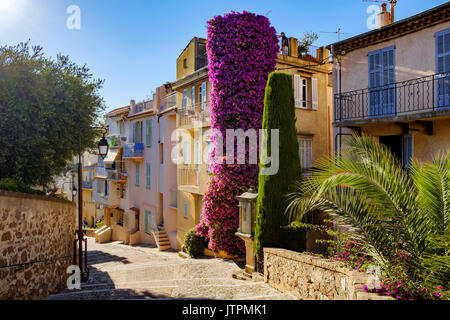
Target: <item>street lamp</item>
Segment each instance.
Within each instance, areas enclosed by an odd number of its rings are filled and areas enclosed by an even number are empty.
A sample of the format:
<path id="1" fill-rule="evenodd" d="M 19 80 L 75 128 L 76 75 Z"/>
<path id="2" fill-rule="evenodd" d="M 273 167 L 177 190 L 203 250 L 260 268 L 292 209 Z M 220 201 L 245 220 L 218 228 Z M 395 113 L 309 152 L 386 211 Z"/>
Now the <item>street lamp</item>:
<path id="1" fill-rule="evenodd" d="M 83 203 L 82 180 L 82 149 L 81 147 L 82 133 L 80 129 L 79 136 L 78 168 L 78 229 L 75 233 L 77 236 L 74 242 L 74 258 L 73 256 L 74 265 L 78 265 L 80 269 L 81 273 L 81 281 L 86 282 L 89 278 L 89 269 L 87 265 L 87 239 L 84 238 L 85 231 L 82 224 L 83 218 Z M 98 144 L 98 148 L 99 154 L 103 159 L 107 156 L 109 148 L 108 142 L 105 138 L 104 132 L 102 137 Z M 92 129 L 105 129 L 103 128 L 96 127 Z M 83 242 L 84 244 L 84 260 L 83 257 Z M 71 192 L 76 192 L 75 186 Z M 78 252 L 78 260 L 77 257 L 77 250 Z M 83 264 L 83 259 L 84 261 L 84 267 Z"/>
<path id="2" fill-rule="evenodd" d="M 109 146 L 107 140 L 106 141 L 104 134 L 103 136 L 99 142 L 98 144 L 98 148 L 99 154 L 104 160 L 107 155 L 109 150 Z"/>

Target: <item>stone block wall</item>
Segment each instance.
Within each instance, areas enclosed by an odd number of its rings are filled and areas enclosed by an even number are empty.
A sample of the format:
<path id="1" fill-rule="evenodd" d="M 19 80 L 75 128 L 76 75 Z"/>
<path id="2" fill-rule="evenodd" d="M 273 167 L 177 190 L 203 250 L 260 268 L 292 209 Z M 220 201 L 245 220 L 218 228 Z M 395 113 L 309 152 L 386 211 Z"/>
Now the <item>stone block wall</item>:
<path id="1" fill-rule="evenodd" d="M 264 248 L 264 281 L 274 288 L 280 291 L 290 293 L 296 295 L 299 299 L 312 300 L 369 300 L 390 299 L 390 298 L 371 293 L 367 293 L 362 290 L 363 285 L 368 282 L 369 275 L 349 269 L 340 267 L 338 263 L 296 252 L 283 249 L 273 248 Z"/>
<path id="2" fill-rule="evenodd" d="M 58 292 L 66 288 L 67 274 L 67 267 L 73 263 L 73 246 L 75 226 L 76 207 L 74 203 L 50 197 L 0 191 L 0 299 L 42 299 L 53 293 Z"/>

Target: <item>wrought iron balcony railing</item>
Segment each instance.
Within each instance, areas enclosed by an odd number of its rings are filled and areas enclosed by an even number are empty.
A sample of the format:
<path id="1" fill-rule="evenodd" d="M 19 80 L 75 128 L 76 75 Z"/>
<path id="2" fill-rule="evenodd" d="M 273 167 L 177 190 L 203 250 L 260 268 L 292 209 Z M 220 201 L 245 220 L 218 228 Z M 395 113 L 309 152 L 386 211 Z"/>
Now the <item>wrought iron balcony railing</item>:
<path id="1" fill-rule="evenodd" d="M 140 158 L 144 156 L 144 147 L 143 143 L 127 143 L 123 145 L 123 158 Z"/>
<path id="2" fill-rule="evenodd" d="M 337 125 L 351 121 L 359 121 L 380 118 L 386 118 L 404 115 L 412 115 L 450 109 L 450 72 L 437 74 L 414 79 L 380 86 L 347 92 L 335 95 L 335 99 L 334 118 Z"/>

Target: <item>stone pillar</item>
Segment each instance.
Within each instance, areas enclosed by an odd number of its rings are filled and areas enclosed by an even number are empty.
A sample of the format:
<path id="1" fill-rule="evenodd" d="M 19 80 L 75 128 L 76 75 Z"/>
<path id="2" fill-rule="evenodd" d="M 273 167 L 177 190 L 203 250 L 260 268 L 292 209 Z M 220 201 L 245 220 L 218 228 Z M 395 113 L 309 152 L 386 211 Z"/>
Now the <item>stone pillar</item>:
<path id="1" fill-rule="evenodd" d="M 289 56 L 291 56 L 297 58 L 298 58 L 298 39 L 296 38 L 291 37 L 290 39 L 289 37 Z"/>

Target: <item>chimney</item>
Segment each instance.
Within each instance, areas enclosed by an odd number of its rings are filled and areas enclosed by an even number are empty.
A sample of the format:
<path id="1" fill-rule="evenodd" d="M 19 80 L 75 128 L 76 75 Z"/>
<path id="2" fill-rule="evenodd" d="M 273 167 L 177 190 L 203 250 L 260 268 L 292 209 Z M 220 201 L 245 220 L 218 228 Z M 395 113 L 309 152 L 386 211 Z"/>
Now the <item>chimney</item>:
<path id="1" fill-rule="evenodd" d="M 387 12 L 386 7 L 387 7 L 386 3 L 383 3 L 381 6 L 381 13 L 378 14 L 377 19 L 377 28 L 380 28 L 390 24 L 391 22 L 391 16 L 390 12 Z"/>

